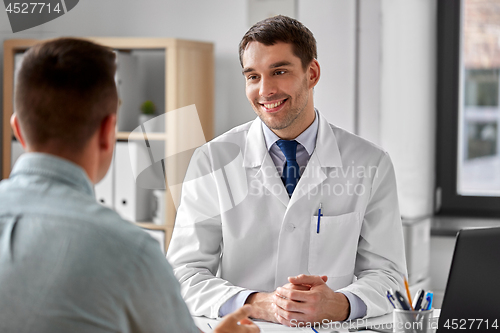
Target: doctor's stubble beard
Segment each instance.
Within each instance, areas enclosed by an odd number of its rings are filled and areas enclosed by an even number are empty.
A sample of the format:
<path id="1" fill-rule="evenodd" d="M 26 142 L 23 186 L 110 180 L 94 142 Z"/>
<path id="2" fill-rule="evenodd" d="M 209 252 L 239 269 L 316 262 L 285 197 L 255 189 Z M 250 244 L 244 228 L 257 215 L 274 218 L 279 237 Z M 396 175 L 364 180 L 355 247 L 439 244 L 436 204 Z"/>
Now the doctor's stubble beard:
<path id="1" fill-rule="evenodd" d="M 259 117 L 266 125 L 266 126 L 272 130 L 281 130 L 286 128 L 290 126 L 305 110 L 309 97 L 307 85 L 308 85 L 307 78 L 304 78 L 301 91 L 296 95 L 297 105 L 295 107 L 290 104 L 290 108 L 287 112 L 284 118 L 281 122 L 277 123 L 273 123 L 264 117 L 265 113 L 261 109 L 261 105 L 256 98 L 251 104 L 254 111 Z M 273 100 L 278 100 L 286 98 L 288 103 L 291 103 L 291 99 L 292 99 L 290 95 L 277 95 L 273 96 Z M 271 120 L 275 120 L 272 117 Z"/>

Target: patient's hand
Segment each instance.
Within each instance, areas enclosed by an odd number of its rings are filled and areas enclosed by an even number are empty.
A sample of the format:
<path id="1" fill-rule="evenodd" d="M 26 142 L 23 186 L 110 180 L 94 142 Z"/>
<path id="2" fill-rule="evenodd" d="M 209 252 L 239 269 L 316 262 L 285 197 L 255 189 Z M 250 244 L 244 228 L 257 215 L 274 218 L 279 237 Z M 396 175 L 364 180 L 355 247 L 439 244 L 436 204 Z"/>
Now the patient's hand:
<path id="1" fill-rule="evenodd" d="M 226 315 L 222 321 L 217 326 L 214 331 L 214 333 L 255 333 L 260 332 L 259 327 L 252 322 L 248 317 L 252 314 L 252 306 L 248 305 L 244 305 L 244 306 L 230 314 Z"/>

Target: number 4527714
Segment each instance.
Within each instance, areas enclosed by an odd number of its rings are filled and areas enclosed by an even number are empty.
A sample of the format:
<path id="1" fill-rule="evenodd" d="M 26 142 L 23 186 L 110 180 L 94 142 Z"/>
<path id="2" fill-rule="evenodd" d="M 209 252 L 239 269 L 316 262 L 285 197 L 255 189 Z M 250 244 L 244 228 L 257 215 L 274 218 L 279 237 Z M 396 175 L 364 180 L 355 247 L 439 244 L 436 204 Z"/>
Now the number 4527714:
<path id="1" fill-rule="evenodd" d="M 483 329 L 487 330 L 492 329 L 498 330 L 499 326 L 496 318 L 493 322 L 489 322 L 487 318 L 486 320 L 480 319 L 447 319 L 443 326 L 448 329 L 457 330 Z"/>
<path id="2" fill-rule="evenodd" d="M 55 12 L 59 13 L 61 11 L 59 2 L 52 9 L 49 3 L 21 2 L 23 3 L 9 3 L 5 11 L 9 13 L 20 14 L 41 14 L 44 10 L 48 13 Z"/>

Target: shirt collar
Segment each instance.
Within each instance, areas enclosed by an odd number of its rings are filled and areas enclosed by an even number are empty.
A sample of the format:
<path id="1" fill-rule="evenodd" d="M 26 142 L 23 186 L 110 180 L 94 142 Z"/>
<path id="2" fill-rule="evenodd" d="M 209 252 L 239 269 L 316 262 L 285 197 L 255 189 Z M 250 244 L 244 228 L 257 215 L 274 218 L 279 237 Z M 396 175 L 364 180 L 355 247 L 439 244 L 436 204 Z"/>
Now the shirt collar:
<path id="1" fill-rule="evenodd" d="M 325 117 L 316 109 L 318 121 L 317 144 L 311 157 L 315 155 L 321 167 L 342 167 L 342 159 L 334 130 L 338 130 L 338 128 L 328 123 Z M 245 150 L 243 160 L 243 167 L 250 168 L 262 166 L 268 155 L 269 158 L 269 152 L 266 148 L 266 143 L 264 138 L 262 122 L 260 118 L 256 117 L 249 127 L 245 142 Z"/>
<path id="2" fill-rule="evenodd" d="M 313 152 L 315 148 L 317 135 L 318 131 L 318 114 L 315 108 L 315 118 L 312 124 L 295 139 L 299 143 L 304 147 L 309 155 L 310 156 Z M 267 148 L 268 152 L 270 150 L 274 143 L 280 139 L 277 135 L 262 122 L 263 133 Z"/>
<path id="3" fill-rule="evenodd" d="M 25 153 L 19 157 L 12 170 L 10 177 L 14 177 L 18 175 L 29 174 L 42 176 L 68 183 L 82 192 L 94 197 L 94 193 L 93 186 L 84 169 L 76 164 L 65 159 L 50 154 L 42 153 Z"/>

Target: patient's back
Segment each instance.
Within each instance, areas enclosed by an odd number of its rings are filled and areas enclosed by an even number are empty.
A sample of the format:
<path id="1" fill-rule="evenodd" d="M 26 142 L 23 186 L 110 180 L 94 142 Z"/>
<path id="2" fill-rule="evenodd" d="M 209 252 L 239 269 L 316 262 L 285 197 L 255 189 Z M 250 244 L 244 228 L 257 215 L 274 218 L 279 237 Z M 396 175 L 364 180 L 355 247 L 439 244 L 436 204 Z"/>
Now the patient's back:
<path id="1" fill-rule="evenodd" d="M 114 212 L 95 202 L 91 185 L 83 171 L 73 164 L 44 154 L 28 154 L 16 164 L 10 179 L 0 182 L 0 332 L 169 332 L 193 332 L 197 331 L 179 292 L 179 286 L 157 243 L 139 228 L 123 220 Z"/>

